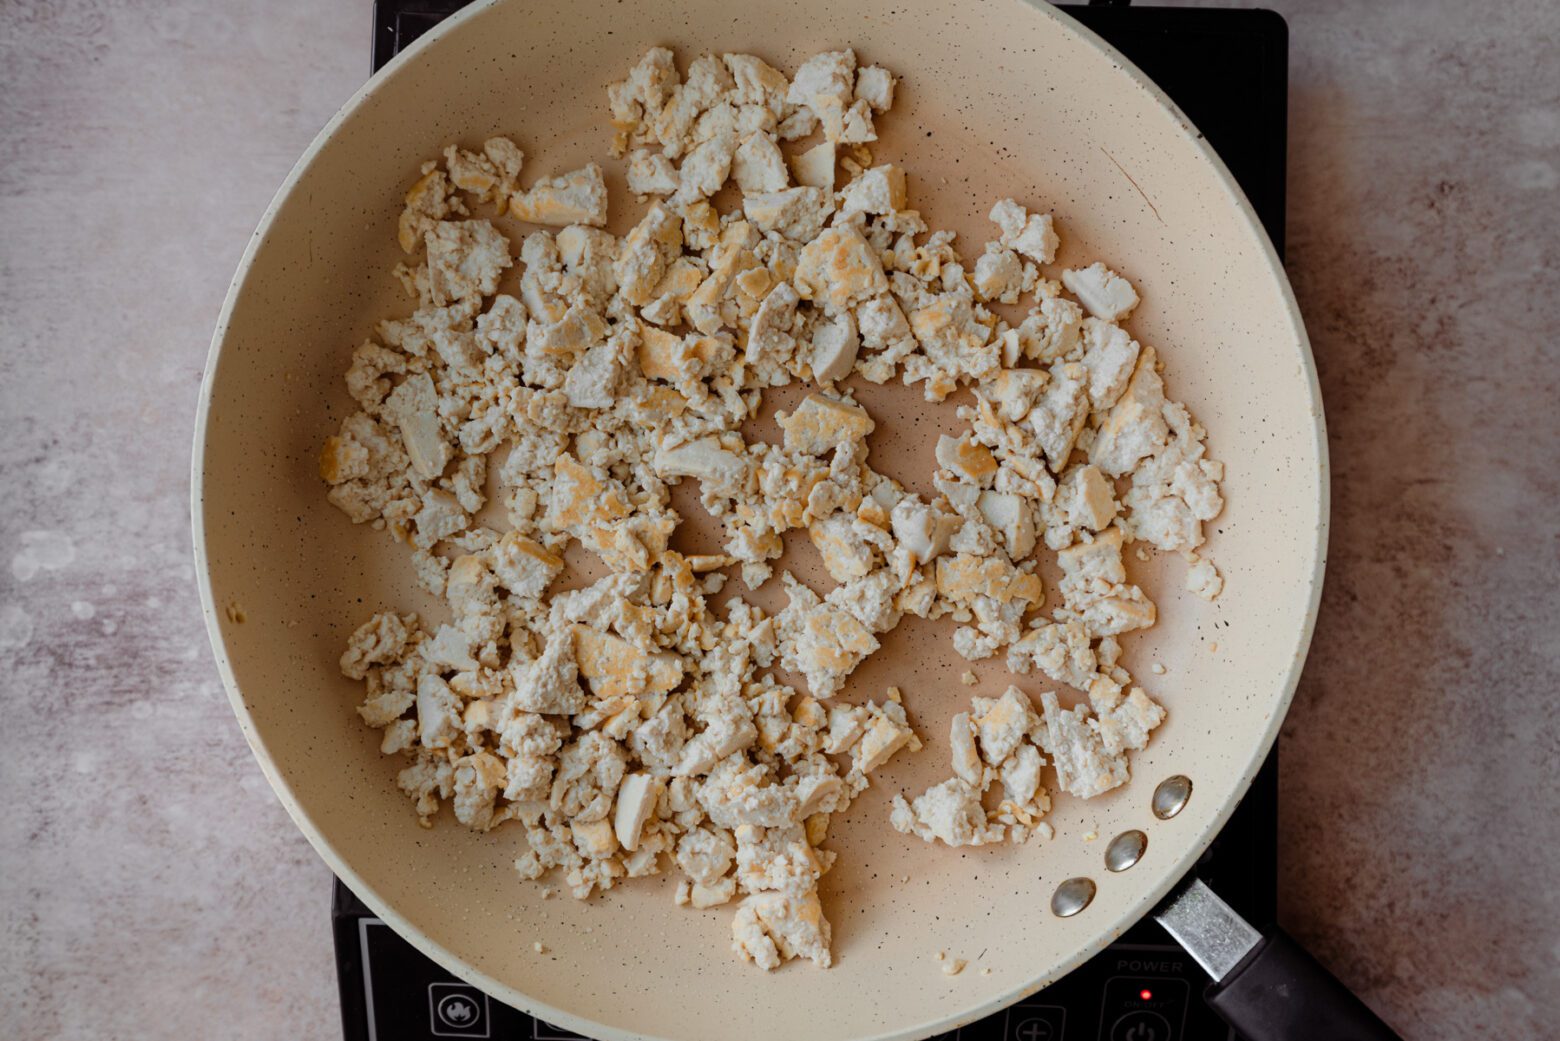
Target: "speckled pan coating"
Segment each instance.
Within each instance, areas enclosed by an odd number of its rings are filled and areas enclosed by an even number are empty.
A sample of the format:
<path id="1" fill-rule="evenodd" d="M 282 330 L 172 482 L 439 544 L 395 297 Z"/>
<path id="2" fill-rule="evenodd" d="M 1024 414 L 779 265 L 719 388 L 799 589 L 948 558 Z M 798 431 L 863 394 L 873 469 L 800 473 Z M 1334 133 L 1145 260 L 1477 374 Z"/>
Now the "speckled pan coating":
<path id="1" fill-rule="evenodd" d="M 332 868 L 404 935 L 445 966 L 507 1002 L 602 1038 L 920 1038 L 987 1014 L 1067 972 L 1140 917 L 1197 856 L 1224 820 L 1273 740 L 1298 675 L 1318 601 L 1327 512 L 1325 441 L 1311 356 L 1286 279 L 1242 195 L 1183 118 L 1118 55 L 1053 9 L 1016 0 L 753 4 L 700 0 L 647 4 L 520 0 L 467 10 L 376 77 L 324 130 L 283 187 L 243 259 L 213 341 L 197 434 L 193 509 L 206 615 L 239 723 L 286 808 Z M 471 145 L 494 133 L 512 134 L 530 156 L 526 178 L 563 171 L 607 152 L 603 89 L 651 44 L 673 45 L 684 62 L 700 50 L 754 52 L 787 69 L 817 50 L 847 45 L 904 77 L 874 153 L 908 167 L 913 205 L 959 233 L 968 256 L 991 234 L 983 213 L 1001 195 L 1057 212 L 1065 264 L 1106 258 L 1135 281 L 1145 300 L 1128 327 L 1163 354 L 1171 395 L 1185 400 L 1210 431 L 1210 449 L 1228 465 L 1227 510 L 1210 528 L 1209 550 L 1227 577 L 1226 593 L 1210 607 L 1180 591 L 1181 561 L 1128 564 L 1162 608 L 1158 627 L 1127 639 L 1127 664 L 1172 713 L 1120 791 L 1086 803 L 1059 796 L 1051 844 L 952 852 L 890 831 L 886 799 L 947 776 L 946 722 L 971 696 L 944 625 L 907 619 L 846 689 L 854 700 L 900 684 L 929 747 L 893 763 L 833 830 L 840 861 L 823 885 L 838 963 L 825 973 L 800 964 L 765 976 L 727 954 L 729 909 L 700 913 L 674 907 L 662 881 L 624 885 L 587 904 L 543 897 L 510 868 L 522 838 L 515 828 L 477 836 L 447 820 L 425 832 L 353 710 L 361 691 L 335 670 L 345 636 L 374 609 L 421 605 L 404 550 L 330 508 L 314 470 L 317 449 L 348 407 L 340 373 L 375 318 L 405 307 L 390 279 L 399 198 L 421 162 L 453 139 Z M 872 464 L 917 487 L 927 485 L 935 433 L 958 426 L 951 406 L 925 407 L 916 390 L 873 388 L 862 396 L 878 420 Z M 1056 883 L 1079 874 L 1095 878 L 1100 892 L 1085 912 L 1062 921 L 1047 909 Z M 1149 812 L 1154 784 L 1177 772 L 1197 785 L 1187 810 L 1166 823 Z M 1102 866 L 1108 839 L 1131 827 L 1150 836 L 1143 862 L 1117 875 Z M 1006 673 L 987 661 L 973 693 L 1000 693 Z M 957 978 L 939 972 L 937 950 L 972 961 Z"/>

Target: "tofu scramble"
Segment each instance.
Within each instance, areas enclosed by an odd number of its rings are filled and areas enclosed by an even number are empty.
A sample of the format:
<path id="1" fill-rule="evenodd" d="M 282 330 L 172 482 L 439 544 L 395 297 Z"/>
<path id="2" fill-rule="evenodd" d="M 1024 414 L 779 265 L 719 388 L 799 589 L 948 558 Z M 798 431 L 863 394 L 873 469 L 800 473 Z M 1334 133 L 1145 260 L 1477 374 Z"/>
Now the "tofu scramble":
<path id="1" fill-rule="evenodd" d="M 903 615 L 953 619 L 956 652 L 1086 693 L 1071 709 L 1054 692 L 976 697 L 950 728 L 951 778 L 918 795 L 893 799 L 892 827 L 955 847 L 1049 836 L 1047 764 L 1060 791 L 1085 799 L 1119 786 L 1165 712 L 1120 665 L 1120 636 L 1155 624 L 1156 606 L 1127 576 L 1122 550 L 1133 541 L 1187 556 L 1189 590 L 1212 599 L 1223 580 L 1196 552 L 1221 504 L 1222 465 L 1206 457 L 1203 430 L 1165 391 L 1158 355 L 1119 325 L 1140 302 L 1134 286 L 1103 263 L 1053 271 L 1060 238 L 1052 215 L 1003 198 L 989 212 L 997 233 L 971 265 L 909 205 L 905 171 L 871 156 L 876 121 L 892 107 L 896 77 L 847 50 L 816 55 L 789 77 L 750 54 L 700 55 L 680 74 L 670 50 L 653 48 L 609 91 L 611 150 L 644 214 L 622 239 L 607 232 L 608 190 L 599 163 L 522 183 L 523 150 L 502 136 L 425 164 L 399 218 L 400 280 L 416 306 L 355 349 L 345 381 L 358 409 L 324 445 L 319 468 L 335 506 L 406 544 L 419 584 L 448 607 L 447 622 L 391 611 L 374 615 L 351 636 L 340 669 L 367 689 L 359 714 L 406 763 L 397 778 L 426 827 L 446 801 L 460 823 L 483 832 L 513 820 L 528 839 L 515 867 L 526 880 L 557 871 L 575 897 L 675 868 L 675 901 L 703 909 L 734 903 L 733 950 L 766 970 L 794 957 L 830 965 L 830 929 L 817 888 L 836 855 L 824 848 L 832 815 L 843 811 L 892 757 L 921 748 L 898 690 L 861 706 L 835 697 Z M 867 462 L 875 422 L 842 381 L 918 384 L 931 403 L 969 387 L 974 404 L 950 410 L 929 497 L 910 492 Z M 782 570 L 788 606 L 770 615 L 738 596 L 712 602 L 732 573 L 751 591 L 771 579 L 791 530 L 805 530 L 835 586 L 821 595 Z M 670 547 L 680 521 L 668 489 L 689 479 L 724 534 L 720 552 L 689 556 Z M 780 422 L 781 444 L 744 436 L 766 390 L 796 382 L 811 390 Z M 601 561 L 607 575 L 585 587 L 554 591 L 574 541 Z M 1036 566 L 1042 546 L 1062 572 L 1051 611 Z M 484 212 L 537 226 L 515 244 Z M 741 202 L 722 211 L 711 198 L 732 182 Z M 993 312 L 1000 303 L 1028 312 L 1014 325 Z"/>

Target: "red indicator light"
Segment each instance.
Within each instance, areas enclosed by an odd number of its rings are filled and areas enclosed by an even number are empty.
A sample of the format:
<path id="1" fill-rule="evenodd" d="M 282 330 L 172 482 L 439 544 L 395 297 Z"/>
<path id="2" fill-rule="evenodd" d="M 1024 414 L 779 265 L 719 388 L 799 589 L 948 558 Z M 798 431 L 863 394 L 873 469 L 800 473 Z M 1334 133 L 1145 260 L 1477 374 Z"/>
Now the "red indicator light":
<path id="1" fill-rule="evenodd" d="M 1148 1001 L 1152 999 L 1154 993 L 1149 989 L 1145 988 L 1139 991 L 1139 996 L 1142 1001 Z"/>

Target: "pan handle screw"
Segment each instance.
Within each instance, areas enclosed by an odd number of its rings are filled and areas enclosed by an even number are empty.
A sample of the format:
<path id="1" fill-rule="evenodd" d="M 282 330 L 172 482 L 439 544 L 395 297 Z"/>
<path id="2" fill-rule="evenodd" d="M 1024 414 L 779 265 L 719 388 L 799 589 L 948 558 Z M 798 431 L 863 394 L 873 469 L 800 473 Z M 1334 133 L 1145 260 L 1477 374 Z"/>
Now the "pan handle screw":
<path id="1" fill-rule="evenodd" d="M 1113 872 L 1125 871 L 1135 865 L 1141 858 L 1145 852 L 1148 840 L 1146 834 L 1139 830 L 1129 830 L 1119 835 L 1108 845 L 1105 855 L 1105 862 L 1108 869 Z"/>
<path id="2" fill-rule="evenodd" d="M 1051 902 L 1051 910 L 1059 917 L 1070 917 L 1084 910 L 1092 900 L 1096 892 L 1096 884 L 1088 877 L 1074 877 L 1061 883 L 1053 895 Z"/>
<path id="3" fill-rule="evenodd" d="M 1161 820 L 1169 820 L 1181 812 L 1189 800 L 1192 790 L 1192 781 L 1184 775 L 1174 775 L 1161 782 L 1155 790 L 1152 801 L 1152 813 Z"/>

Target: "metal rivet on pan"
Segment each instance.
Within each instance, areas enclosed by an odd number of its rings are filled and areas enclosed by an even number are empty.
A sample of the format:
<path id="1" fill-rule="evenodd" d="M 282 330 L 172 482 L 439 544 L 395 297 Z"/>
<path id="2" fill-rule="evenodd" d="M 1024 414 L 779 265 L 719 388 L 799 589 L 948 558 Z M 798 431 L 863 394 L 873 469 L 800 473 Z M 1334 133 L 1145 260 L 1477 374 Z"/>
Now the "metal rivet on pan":
<path id="1" fill-rule="evenodd" d="M 1155 790 L 1152 801 L 1152 811 L 1158 819 L 1167 820 L 1173 818 L 1184 808 L 1192 792 L 1192 781 L 1184 775 L 1174 775 L 1161 782 Z"/>
<path id="2" fill-rule="evenodd" d="M 1144 832 L 1137 830 L 1129 830 L 1119 835 L 1108 845 L 1105 855 L 1105 862 L 1108 869 L 1113 872 L 1125 871 L 1135 865 L 1141 858 L 1146 849 L 1148 839 Z"/>
<path id="3" fill-rule="evenodd" d="M 1096 884 L 1088 877 L 1075 877 L 1061 883 L 1053 895 L 1051 905 L 1052 912 L 1060 917 L 1070 917 L 1084 910 L 1092 900 L 1096 892 Z"/>

